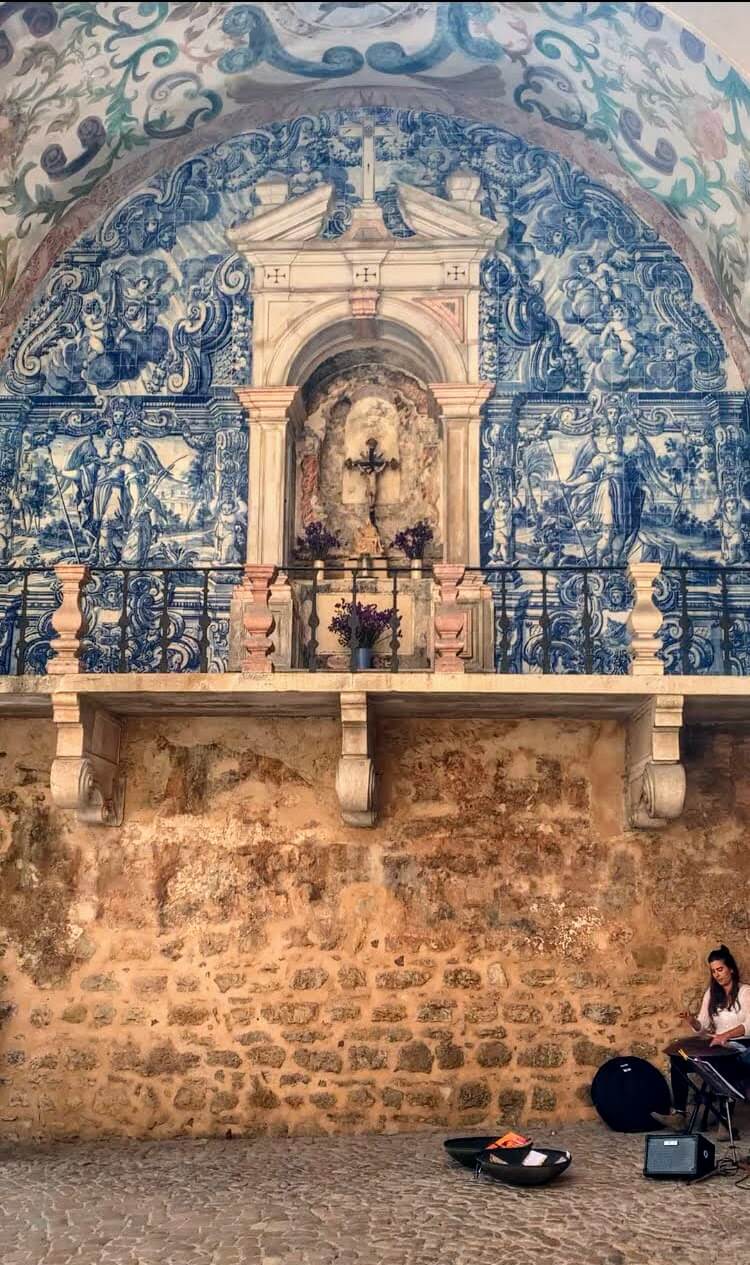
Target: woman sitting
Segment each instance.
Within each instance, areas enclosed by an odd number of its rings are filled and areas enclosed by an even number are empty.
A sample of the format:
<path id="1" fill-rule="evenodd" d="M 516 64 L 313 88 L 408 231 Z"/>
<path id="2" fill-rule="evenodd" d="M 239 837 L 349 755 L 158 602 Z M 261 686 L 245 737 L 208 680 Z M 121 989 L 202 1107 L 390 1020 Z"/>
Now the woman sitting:
<path id="1" fill-rule="evenodd" d="M 685 1129 L 687 1099 L 690 1086 L 685 1059 L 676 1050 L 681 1046 L 688 1055 L 700 1053 L 701 1057 L 711 1060 L 711 1050 L 721 1051 L 720 1071 L 732 1083 L 745 1081 L 750 1070 L 742 1055 L 725 1053 L 722 1048 L 730 1041 L 737 1041 L 750 1037 L 750 985 L 741 984 L 738 965 L 729 949 L 723 945 L 708 955 L 710 979 L 697 1015 L 684 1011 L 679 1017 L 688 1022 L 697 1036 L 674 1042 L 668 1047 L 673 1105 L 670 1114 L 653 1113 L 655 1119 L 674 1131 Z"/>

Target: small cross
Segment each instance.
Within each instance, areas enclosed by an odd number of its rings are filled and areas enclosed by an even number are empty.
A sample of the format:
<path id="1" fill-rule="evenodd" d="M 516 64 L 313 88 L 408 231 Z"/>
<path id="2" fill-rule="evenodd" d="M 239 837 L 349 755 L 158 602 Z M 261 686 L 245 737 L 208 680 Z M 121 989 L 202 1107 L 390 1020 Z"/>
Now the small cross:
<path id="1" fill-rule="evenodd" d="M 366 266 L 358 271 L 357 279 L 366 283 L 371 280 L 376 280 L 377 274 L 375 270 L 371 270 Z"/>
<path id="2" fill-rule="evenodd" d="M 273 276 L 270 276 L 271 268 L 266 268 L 266 279 L 270 281 L 273 284 L 278 284 L 285 279 L 284 271 L 276 265 L 273 269 Z"/>
<path id="3" fill-rule="evenodd" d="M 465 276 L 465 269 L 460 268 L 457 264 L 453 263 L 449 272 L 449 280 L 457 281 Z"/>

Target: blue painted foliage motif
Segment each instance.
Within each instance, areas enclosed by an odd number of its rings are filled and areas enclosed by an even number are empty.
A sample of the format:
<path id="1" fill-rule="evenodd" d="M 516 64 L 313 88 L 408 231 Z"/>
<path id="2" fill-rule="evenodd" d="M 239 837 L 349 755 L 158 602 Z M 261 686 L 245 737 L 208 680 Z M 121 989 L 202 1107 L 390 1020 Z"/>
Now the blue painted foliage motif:
<path id="1" fill-rule="evenodd" d="M 248 267 L 229 247 L 226 230 L 259 212 L 258 184 L 267 178 L 286 181 L 290 199 L 327 184 L 334 190 L 322 236 L 333 241 L 345 231 L 362 192 L 362 123 L 372 123 L 376 139 L 376 195 L 391 233 L 412 235 L 398 202 L 397 184 L 410 184 L 447 199 L 451 174 L 468 171 L 479 177 L 481 213 L 498 223 L 498 239 L 481 264 L 480 374 L 495 385 L 482 433 L 481 536 L 483 562 L 504 565 L 623 567 L 633 551 L 664 564 L 713 558 L 734 564 L 748 557 L 748 428 L 741 398 L 725 393 L 727 356 L 720 335 L 694 295 L 692 279 L 678 257 L 631 209 L 564 159 L 494 127 L 441 115 L 384 108 L 336 111 L 267 125 L 214 145 L 130 195 L 59 260 L 11 343 L 0 386 L 0 457 L 9 490 L 0 502 L 0 562 L 84 560 L 94 567 L 238 563 L 244 556 L 247 508 L 247 437 L 231 388 L 251 381 L 252 279 Z M 604 570 L 586 597 L 595 670 L 622 671 L 627 658 L 621 582 Z M 520 579 L 505 596 L 505 654 L 525 670 L 541 670 L 540 597 Z M 581 610 L 581 588 L 569 577 L 551 587 L 544 615 L 555 671 L 579 670 L 581 650 L 572 632 Z M 238 70 L 281 56 L 261 8 L 242 4 L 226 14 L 224 30 L 238 45 L 224 54 Z M 173 670 L 195 668 L 203 634 L 197 595 L 186 582 L 168 595 Z M 90 594 L 93 616 L 87 663 L 104 671 L 119 652 L 115 614 L 122 599 L 101 577 Z M 483 58 L 482 5 L 440 5 L 436 20 L 435 62 L 457 40 Z M 131 667 L 154 662 L 153 616 L 164 594 L 152 574 L 142 573 L 127 598 L 132 626 L 140 630 Z M 217 582 L 211 654 L 221 663 L 230 588 Z M 372 44 L 367 57 L 387 69 L 410 57 L 395 43 Z M 331 49 L 327 68 L 341 74 L 352 49 Z"/>

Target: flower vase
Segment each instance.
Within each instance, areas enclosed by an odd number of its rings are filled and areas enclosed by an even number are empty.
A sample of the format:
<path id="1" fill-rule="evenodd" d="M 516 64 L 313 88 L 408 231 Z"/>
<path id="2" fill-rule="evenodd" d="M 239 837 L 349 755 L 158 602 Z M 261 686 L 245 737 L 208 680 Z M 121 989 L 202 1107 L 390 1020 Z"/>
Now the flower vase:
<path id="1" fill-rule="evenodd" d="M 325 559 L 313 559 L 313 569 L 316 575 L 318 583 L 319 585 L 325 578 L 325 568 L 326 564 Z"/>
<path id="2" fill-rule="evenodd" d="M 421 579 L 423 572 L 423 558 L 414 558 L 410 560 L 410 567 L 411 577 L 416 580 Z"/>
<path id="3" fill-rule="evenodd" d="M 372 646 L 361 646 L 355 648 L 353 657 L 354 661 L 354 671 L 365 670 L 372 668 L 374 651 Z"/>

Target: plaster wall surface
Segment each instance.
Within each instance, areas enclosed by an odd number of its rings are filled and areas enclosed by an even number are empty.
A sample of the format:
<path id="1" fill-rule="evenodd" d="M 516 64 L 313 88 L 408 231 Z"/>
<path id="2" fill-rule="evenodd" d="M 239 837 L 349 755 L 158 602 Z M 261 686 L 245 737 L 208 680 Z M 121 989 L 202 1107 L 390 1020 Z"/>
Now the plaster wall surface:
<path id="1" fill-rule="evenodd" d="M 333 787 L 340 735 L 334 721 L 253 718 L 174 720 L 129 720 L 126 741 L 129 808 L 125 826 L 104 832 L 71 826 L 49 803 L 47 786 L 54 741 L 48 721 L 6 721 L 0 744 L 0 1137 L 17 1138 L 332 1133 L 493 1126 L 502 1121 L 578 1119 L 592 1115 L 587 1089 L 598 1064 L 620 1050 L 655 1059 L 675 1029 L 677 1011 L 698 1001 L 706 949 L 722 939 L 748 962 L 748 735 L 694 730 L 687 735 L 688 801 L 683 820 L 659 834 L 626 832 L 622 813 L 623 731 L 616 721 L 383 719 L 377 737 L 382 809 L 379 825 L 367 833 L 342 826 Z"/>

